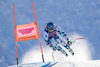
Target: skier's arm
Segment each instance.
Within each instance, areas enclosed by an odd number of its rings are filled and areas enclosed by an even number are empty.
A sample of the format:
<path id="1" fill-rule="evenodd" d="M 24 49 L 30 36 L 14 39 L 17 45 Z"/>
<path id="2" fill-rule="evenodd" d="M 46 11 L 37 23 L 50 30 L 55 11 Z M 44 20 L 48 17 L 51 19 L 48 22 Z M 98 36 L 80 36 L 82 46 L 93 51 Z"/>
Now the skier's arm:
<path id="1" fill-rule="evenodd" d="M 47 45 L 53 49 L 54 50 L 56 50 L 55 45 L 54 47 L 51 43 L 51 39 L 49 37 L 47 32 L 44 32 L 44 37 L 46 44 Z"/>
<path id="2" fill-rule="evenodd" d="M 63 37 L 64 37 L 68 44 L 71 44 L 71 42 L 66 34 L 61 28 L 57 26 L 56 28 L 58 33 Z"/>

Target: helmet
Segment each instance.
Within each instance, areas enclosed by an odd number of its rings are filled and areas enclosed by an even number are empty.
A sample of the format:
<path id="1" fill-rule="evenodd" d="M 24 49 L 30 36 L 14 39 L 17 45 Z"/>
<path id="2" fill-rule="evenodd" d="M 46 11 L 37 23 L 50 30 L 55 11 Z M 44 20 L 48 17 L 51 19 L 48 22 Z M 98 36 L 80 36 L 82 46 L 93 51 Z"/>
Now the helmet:
<path id="1" fill-rule="evenodd" d="M 51 32 L 55 30 L 55 27 L 53 23 L 51 22 L 49 22 L 46 27 L 47 28 L 49 32 Z"/>

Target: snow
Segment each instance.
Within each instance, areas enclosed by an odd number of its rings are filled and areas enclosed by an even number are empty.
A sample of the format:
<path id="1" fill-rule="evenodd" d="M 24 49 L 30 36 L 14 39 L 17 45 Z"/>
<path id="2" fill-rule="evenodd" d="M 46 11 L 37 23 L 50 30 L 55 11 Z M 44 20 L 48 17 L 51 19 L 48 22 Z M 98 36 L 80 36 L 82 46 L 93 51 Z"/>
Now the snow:
<path id="1" fill-rule="evenodd" d="M 100 60 L 93 60 L 91 61 L 66 61 L 62 62 L 64 61 L 60 62 L 48 62 L 42 63 L 38 63 L 24 64 L 20 65 L 16 66 L 18 65 L 10 66 L 8 67 L 100 67 Z"/>
<path id="2" fill-rule="evenodd" d="M 7 67 L 40 67 L 43 66 L 41 67 L 46 66 L 50 64 L 50 62 L 44 62 L 46 63 L 38 62 L 39 63 L 34 63 L 22 64 L 10 66 Z"/>
<path id="3" fill-rule="evenodd" d="M 100 67 L 100 63 L 99 65 L 100 61 L 100 60 L 98 61 L 70 61 L 62 62 L 58 62 L 53 66 L 51 67 Z"/>
<path id="4" fill-rule="evenodd" d="M 93 50 L 90 48 L 93 48 L 89 45 L 91 45 L 88 41 L 87 39 L 83 40 L 79 40 L 74 43 L 73 44 L 71 47 L 73 50 L 75 54 L 73 57 L 69 52 L 67 52 L 69 56 L 66 58 L 66 56 L 61 53 L 62 52 L 57 51 L 54 53 L 54 57 L 56 62 L 63 61 L 75 61 L 73 60 L 81 61 L 92 60 L 92 56 Z M 24 54 L 21 60 L 21 64 L 31 63 L 40 62 L 42 61 L 41 56 L 40 49 L 33 50 L 35 49 L 33 47 L 32 49 L 28 51 L 28 52 Z M 49 61 L 53 62 L 52 53 L 53 52 L 51 48 L 47 46 L 46 46 L 44 47 L 43 48 L 44 55 L 44 59 L 47 63 Z M 74 33 L 70 36 L 72 37 L 69 36 L 72 41 L 79 37 L 80 38 L 81 37 L 85 37 L 78 34 Z"/>
<path id="5" fill-rule="evenodd" d="M 89 45 L 91 45 L 88 41 L 87 39 L 83 40 L 79 40 L 73 43 L 73 45 L 71 47 L 75 53 L 75 54 L 73 57 L 69 52 L 68 54 L 69 56 L 67 57 L 63 55 L 63 54 L 58 51 L 57 50 L 54 54 L 55 62 L 52 57 L 52 51 L 53 53 L 52 49 L 49 48 L 51 47 L 46 47 L 43 49 L 44 53 L 44 57 L 45 63 L 43 63 L 41 61 L 42 61 L 41 56 L 40 50 L 32 50 L 35 48 L 33 48 L 30 50 L 25 54 L 23 56 L 21 60 L 21 64 L 17 66 L 18 65 L 10 66 L 11 67 L 100 67 L 100 60 L 92 60 L 92 56 L 93 50 L 89 48 L 93 48 Z M 73 33 L 71 37 L 70 38 L 72 41 L 76 39 L 77 37 L 81 38 L 79 37 L 85 37 L 75 33 Z M 41 62 L 42 63 L 38 63 L 40 62 Z M 91 52 L 92 50 L 92 54 Z"/>

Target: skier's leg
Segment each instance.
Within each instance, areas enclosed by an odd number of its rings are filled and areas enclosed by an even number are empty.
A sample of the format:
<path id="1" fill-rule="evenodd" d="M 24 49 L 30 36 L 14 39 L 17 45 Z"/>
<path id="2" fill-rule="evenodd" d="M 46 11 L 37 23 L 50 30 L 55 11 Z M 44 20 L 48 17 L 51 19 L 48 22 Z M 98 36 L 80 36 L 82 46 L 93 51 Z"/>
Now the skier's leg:
<path id="1" fill-rule="evenodd" d="M 72 48 L 69 47 L 71 46 L 65 46 L 66 50 L 67 48 L 69 52 L 73 55 L 74 55 L 74 53 L 72 49 Z"/>
<path id="2" fill-rule="evenodd" d="M 65 55 L 68 56 L 68 55 L 65 50 L 64 50 L 57 44 L 59 44 L 63 41 L 59 40 L 59 36 L 55 35 L 54 39 L 56 43 L 56 46 L 58 50 L 59 51 Z"/>
<path id="3" fill-rule="evenodd" d="M 58 36 L 57 39 L 55 39 L 57 43 L 63 44 L 61 45 L 64 46 L 73 56 L 74 54 L 74 53 L 72 49 L 73 48 L 69 48 L 71 47 Z"/>
<path id="4" fill-rule="evenodd" d="M 58 37 L 59 38 L 55 39 L 57 43 L 63 44 L 61 45 L 64 46 L 73 56 L 74 54 L 74 53 L 72 49 L 73 48 L 69 48 L 71 47 L 58 36 Z"/>
<path id="5" fill-rule="evenodd" d="M 66 56 L 68 56 L 68 55 L 65 50 L 64 50 L 59 46 L 57 47 L 58 51 L 59 51 Z"/>
<path id="6" fill-rule="evenodd" d="M 56 50 L 60 51 L 62 53 L 67 56 L 68 56 L 66 52 L 61 48 L 55 40 L 54 38 L 51 39 L 52 41 L 53 46 L 57 47 L 56 48 Z"/>

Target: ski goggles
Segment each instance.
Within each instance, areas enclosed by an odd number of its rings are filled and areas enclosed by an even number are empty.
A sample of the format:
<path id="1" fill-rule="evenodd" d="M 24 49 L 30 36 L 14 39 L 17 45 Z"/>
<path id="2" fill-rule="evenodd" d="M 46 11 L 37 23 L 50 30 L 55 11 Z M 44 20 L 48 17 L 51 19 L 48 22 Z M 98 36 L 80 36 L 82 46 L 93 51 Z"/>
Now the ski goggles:
<path id="1" fill-rule="evenodd" d="M 48 29 L 50 33 L 51 32 L 55 30 L 56 29 L 52 28 L 54 29 Z"/>

